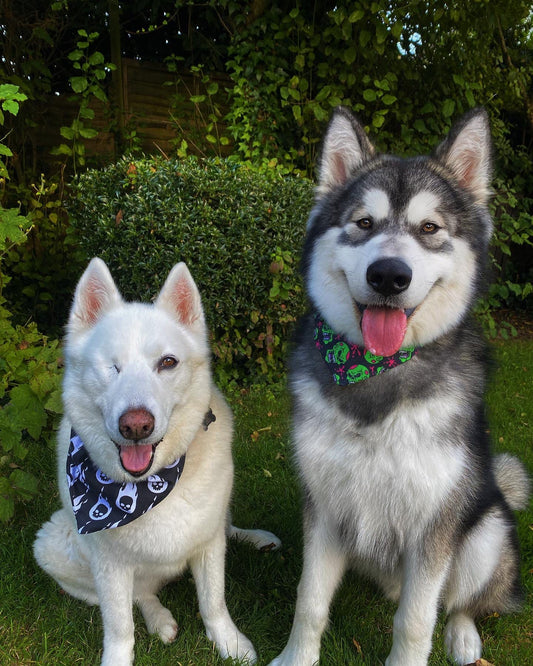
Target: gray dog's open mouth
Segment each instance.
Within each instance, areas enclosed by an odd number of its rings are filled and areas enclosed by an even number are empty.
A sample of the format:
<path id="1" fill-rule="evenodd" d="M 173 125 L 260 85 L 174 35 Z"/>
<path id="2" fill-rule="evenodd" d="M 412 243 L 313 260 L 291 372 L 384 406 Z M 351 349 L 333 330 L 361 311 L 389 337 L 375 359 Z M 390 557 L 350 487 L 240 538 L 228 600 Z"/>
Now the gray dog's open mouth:
<path id="1" fill-rule="evenodd" d="M 374 354 L 381 356 L 391 356 L 398 352 L 402 346 L 408 323 L 408 319 L 414 312 L 416 308 L 405 309 L 361 304 L 356 302 L 357 309 L 361 314 L 361 329 L 365 348 Z"/>
<path id="2" fill-rule="evenodd" d="M 121 445 L 114 441 L 114 443 L 118 450 L 121 464 L 125 471 L 135 477 L 139 477 L 148 472 L 152 465 L 156 449 L 162 440 L 152 444 L 135 444 Z"/>

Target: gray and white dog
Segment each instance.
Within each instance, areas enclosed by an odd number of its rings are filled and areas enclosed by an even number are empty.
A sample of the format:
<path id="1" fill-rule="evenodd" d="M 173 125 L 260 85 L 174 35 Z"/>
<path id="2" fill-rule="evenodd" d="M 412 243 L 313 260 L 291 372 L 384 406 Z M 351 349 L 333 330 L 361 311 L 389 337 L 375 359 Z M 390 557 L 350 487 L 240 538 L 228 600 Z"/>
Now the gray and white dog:
<path id="1" fill-rule="evenodd" d="M 520 604 L 519 560 L 513 510 L 526 505 L 529 489 L 528 477 L 520 463 L 510 455 L 491 456 L 485 419 L 486 347 L 472 322 L 471 310 L 486 281 L 485 265 L 493 224 L 487 207 L 491 172 L 491 141 L 487 113 L 481 109 L 472 110 L 459 121 L 431 157 L 400 158 L 378 154 L 359 123 L 344 107 L 335 110 L 324 139 L 316 202 L 309 219 L 303 254 L 303 270 L 312 310 L 301 322 L 291 362 L 290 384 L 294 398 L 294 441 L 296 462 L 304 491 L 304 562 L 294 622 L 287 646 L 271 664 L 275 666 L 309 666 L 316 663 L 332 597 L 346 569 L 353 566 L 379 583 L 387 596 L 398 602 L 387 666 L 421 666 L 428 663 L 437 611 L 442 604 L 449 615 L 444 637 L 448 655 L 461 665 L 480 659 L 482 644 L 473 619 L 481 614 L 513 610 Z"/>

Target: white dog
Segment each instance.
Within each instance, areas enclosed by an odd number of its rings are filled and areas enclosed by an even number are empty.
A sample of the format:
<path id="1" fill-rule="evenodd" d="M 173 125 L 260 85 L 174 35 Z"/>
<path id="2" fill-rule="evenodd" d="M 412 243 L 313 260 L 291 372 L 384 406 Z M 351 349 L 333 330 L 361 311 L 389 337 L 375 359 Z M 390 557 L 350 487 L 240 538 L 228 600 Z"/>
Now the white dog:
<path id="1" fill-rule="evenodd" d="M 79 282 L 67 327 L 63 397 L 65 413 L 58 435 L 58 482 L 63 506 L 39 532 L 33 549 L 38 562 L 68 593 L 87 602 L 100 605 L 104 629 L 103 665 L 126 666 L 133 662 L 134 633 L 132 604 L 139 605 L 149 630 L 168 644 L 176 637 L 177 625 L 170 611 L 156 597 L 159 588 L 190 566 L 196 583 L 200 610 L 209 639 L 215 643 L 221 655 L 254 663 L 256 656 L 251 642 L 236 628 L 225 605 L 224 568 L 227 520 L 233 477 L 231 449 L 232 415 L 223 397 L 212 384 L 207 333 L 199 292 L 185 264 L 175 265 L 154 304 L 124 303 L 104 261 L 93 259 Z M 241 530 L 230 525 L 230 535 L 253 542 L 258 548 L 279 547 L 279 540 L 269 532 Z"/>

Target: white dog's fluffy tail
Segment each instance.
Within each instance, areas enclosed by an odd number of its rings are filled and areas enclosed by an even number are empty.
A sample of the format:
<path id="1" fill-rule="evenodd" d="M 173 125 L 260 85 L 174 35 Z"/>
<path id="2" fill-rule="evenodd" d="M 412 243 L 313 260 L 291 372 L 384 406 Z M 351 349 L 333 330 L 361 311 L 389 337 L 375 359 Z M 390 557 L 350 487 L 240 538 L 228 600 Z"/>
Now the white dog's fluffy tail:
<path id="1" fill-rule="evenodd" d="M 531 486 L 530 480 L 525 468 L 517 458 L 509 454 L 500 454 L 494 458 L 494 470 L 497 482 L 510 508 L 514 510 L 522 510 L 526 508 L 529 499 Z"/>

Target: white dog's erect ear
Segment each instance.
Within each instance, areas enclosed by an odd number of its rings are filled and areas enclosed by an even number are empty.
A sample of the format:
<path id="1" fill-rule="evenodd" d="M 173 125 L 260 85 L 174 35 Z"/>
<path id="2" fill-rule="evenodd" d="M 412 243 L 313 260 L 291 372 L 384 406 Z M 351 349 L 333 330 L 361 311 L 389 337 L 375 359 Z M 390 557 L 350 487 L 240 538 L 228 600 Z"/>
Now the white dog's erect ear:
<path id="1" fill-rule="evenodd" d="M 178 321 L 186 326 L 205 326 L 204 317 L 200 294 L 190 272 L 185 263 L 181 262 L 173 267 L 168 276 L 155 302 L 156 307 L 160 307 L 168 311 L 172 316 L 177 317 Z"/>
<path id="2" fill-rule="evenodd" d="M 490 194 L 490 184 L 492 169 L 492 152 L 489 120 L 486 111 L 480 107 L 467 113 L 454 125 L 446 138 L 437 148 L 435 152 L 436 158 L 451 171 L 459 184 L 471 192 L 478 203 L 486 203 Z"/>
<path id="3" fill-rule="evenodd" d="M 76 288 L 68 325 L 70 329 L 81 331 L 94 325 L 103 314 L 114 306 L 122 302 L 122 298 L 106 264 L 100 258 L 93 258 L 80 279 Z"/>
<path id="4" fill-rule="evenodd" d="M 322 152 L 319 163 L 319 178 L 317 193 L 319 197 L 332 189 L 345 183 L 354 172 L 374 155 L 375 150 L 359 121 L 344 107 L 337 107 L 334 112 L 327 128 L 323 142 Z"/>

